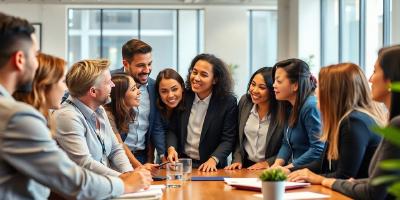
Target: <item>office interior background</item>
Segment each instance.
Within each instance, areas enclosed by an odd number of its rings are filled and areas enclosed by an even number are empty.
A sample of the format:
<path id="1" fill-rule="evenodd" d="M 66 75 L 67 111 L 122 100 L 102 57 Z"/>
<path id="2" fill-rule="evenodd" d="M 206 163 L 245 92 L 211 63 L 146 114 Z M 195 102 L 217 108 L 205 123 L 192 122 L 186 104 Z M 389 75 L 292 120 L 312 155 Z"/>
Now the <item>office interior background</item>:
<path id="1" fill-rule="evenodd" d="M 248 81 L 252 73 L 262 66 L 272 66 L 275 62 L 285 58 L 296 57 L 308 62 L 313 73 L 317 75 L 321 67 L 340 62 L 352 62 L 361 66 L 368 77 L 372 74 L 377 52 L 381 47 L 400 43 L 400 0 L 0 0 L 0 11 L 25 18 L 35 24 L 40 42 L 41 50 L 46 53 L 65 58 L 70 65 L 81 59 L 94 58 L 108 58 L 111 62 L 111 69 L 122 67 L 121 46 L 131 38 L 138 38 L 150 44 L 153 48 L 153 70 L 151 77 L 155 77 L 161 69 L 168 67 L 175 69 L 185 78 L 192 58 L 202 52 L 212 53 L 221 58 L 230 66 L 235 82 L 235 92 L 238 97 L 245 93 Z"/>

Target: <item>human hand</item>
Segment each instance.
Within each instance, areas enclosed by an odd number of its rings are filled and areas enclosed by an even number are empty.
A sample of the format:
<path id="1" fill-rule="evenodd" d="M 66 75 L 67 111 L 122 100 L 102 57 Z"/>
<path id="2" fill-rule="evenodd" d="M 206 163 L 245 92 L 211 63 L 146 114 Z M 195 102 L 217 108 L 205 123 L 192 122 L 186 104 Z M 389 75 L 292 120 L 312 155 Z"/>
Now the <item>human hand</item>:
<path id="1" fill-rule="evenodd" d="M 235 163 L 230 164 L 232 165 L 227 166 L 223 169 L 228 170 L 242 169 L 242 163 L 237 162 Z"/>
<path id="2" fill-rule="evenodd" d="M 209 158 L 206 162 L 200 165 L 198 169 L 199 171 L 208 172 L 217 171 L 216 165 L 216 161 L 212 158 Z"/>
<path id="3" fill-rule="evenodd" d="M 321 176 L 316 174 L 309 170 L 310 169 L 305 168 L 305 169 L 298 170 L 293 172 L 288 175 L 288 179 L 289 181 L 298 182 L 308 182 L 312 184 L 321 184 L 324 178 L 324 177 Z"/>
<path id="4" fill-rule="evenodd" d="M 131 172 L 127 172 L 120 175 L 119 178 L 121 178 L 124 183 L 124 193 L 130 193 L 139 191 L 141 189 L 147 189 L 151 184 L 152 180 L 151 175 L 149 171 L 144 169 L 139 169 Z"/>

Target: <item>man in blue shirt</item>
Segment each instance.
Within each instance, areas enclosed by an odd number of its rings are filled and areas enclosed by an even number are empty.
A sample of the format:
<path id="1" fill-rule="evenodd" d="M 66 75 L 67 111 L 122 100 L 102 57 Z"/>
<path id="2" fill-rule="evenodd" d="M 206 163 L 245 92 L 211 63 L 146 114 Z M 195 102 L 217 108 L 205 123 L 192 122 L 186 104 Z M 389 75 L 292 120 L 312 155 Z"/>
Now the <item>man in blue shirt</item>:
<path id="1" fill-rule="evenodd" d="M 151 180 L 149 172 L 142 170 L 132 173 L 123 174 L 118 177 L 106 175 L 99 175 L 76 165 L 57 145 L 51 137 L 51 133 L 47 127 L 47 122 L 43 115 L 31 106 L 14 100 L 11 94 L 17 90 L 29 91 L 38 63 L 36 58 L 37 46 L 34 35 L 34 29 L 28 21 L 15 17 L 9 16 L 0 12 L 0 141 L 0 199 L 47 199 L 51 189 L 64 196 L 80 199 L 105 199 L 121 195 L 122 193 L 133 192 L 149 186 Z"/>
<path id="2" fill-rule="evenodd" d="M 149 77 L 152 70 L 152 47 L 141 40 L 133 39 L 126 42 L 122 47 L 123 67 L 112 71 L 111 74 L 120 73 L 126 73 L 133 77 L 141 92 L 140 106 L 138 108 L 134 108 L 136 113 L 137 119 L 129 125 L 129 132 L 121 136 L 125 143 L 136 157 L 142 164 L 148 162 L 153 162 L 152 154 L 153 150 L 152 145 L 156 148 L 158 156 L 164 160 L 165 148 L 165 132 L 161 121 L 161 117 L 156 105 L 155 80 Z"/>

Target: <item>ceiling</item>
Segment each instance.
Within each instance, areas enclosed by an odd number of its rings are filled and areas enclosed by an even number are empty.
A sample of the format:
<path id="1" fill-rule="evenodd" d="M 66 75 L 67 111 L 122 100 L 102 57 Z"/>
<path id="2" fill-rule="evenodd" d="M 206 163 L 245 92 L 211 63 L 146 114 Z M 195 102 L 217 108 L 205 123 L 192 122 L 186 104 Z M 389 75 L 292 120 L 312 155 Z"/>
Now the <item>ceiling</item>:
<path id="1" fill-rule="evenodd" d="M 0 0 L 0 2 L 9 3 L 40 3 L 63 4 L 154 4 L 173 5 L 177 4 L 190 5 L 198 5 L 196 4 L 203 5 L 276 5 L 278 0 Z"/>

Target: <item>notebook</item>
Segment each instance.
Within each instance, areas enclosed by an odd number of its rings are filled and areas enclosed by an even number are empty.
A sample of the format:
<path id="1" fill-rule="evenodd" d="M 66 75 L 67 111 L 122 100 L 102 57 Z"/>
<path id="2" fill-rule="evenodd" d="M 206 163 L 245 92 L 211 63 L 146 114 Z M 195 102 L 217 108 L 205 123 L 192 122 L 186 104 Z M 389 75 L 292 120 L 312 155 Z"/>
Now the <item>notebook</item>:
<path id="1" fill-rule="evenodd" d="M 191 179 L 193 181 L 224 181 L 225 178 L 230 178 L 227 176 L 192 176 Z"/>
<path id="2" fill-rule="evenodd" d="M 249 190 L 256 191 L 261 191 L 262 183 L 258 178 L 225 178 L 224 181 L 226 184 L 236 188 L 237 189 Z M 287 182 L 286 182 L 285 183 L 285 188 L 286 190 L 300 188 L 310 186 L 310 183 Z"/>
<path id="3" fill-rule="evenodd" d="M 165 185 L 151 185 L 149 189 L 145 190 L 143 190 L 143 189 L 139 191 L 134 193 L 130 193 L 122 195 L 114 199 L 139 199 L 144 200 L 144 199 L 148 200 L 152 199 L 161 199 L 163 193 L 162 189 L 166 188 L 165 187 Z"/>

